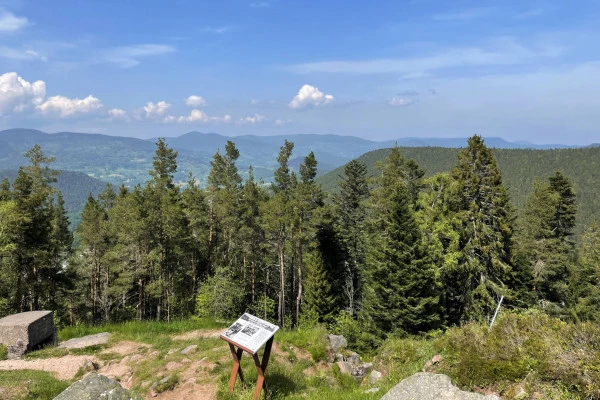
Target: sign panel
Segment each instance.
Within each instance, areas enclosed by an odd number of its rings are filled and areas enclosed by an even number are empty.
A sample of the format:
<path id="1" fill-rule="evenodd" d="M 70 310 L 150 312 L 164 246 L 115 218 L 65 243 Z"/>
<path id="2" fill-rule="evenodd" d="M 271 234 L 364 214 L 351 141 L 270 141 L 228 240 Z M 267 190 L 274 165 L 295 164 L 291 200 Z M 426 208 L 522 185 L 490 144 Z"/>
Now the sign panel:
<path id="1" fill-rule="evenodd" d="M 243 348 L 253 354 L 254 354 L 275 334 L 279 327 L 250 314 L 245 313 L 224 332 L 219 336 L 224 340 Z"/>

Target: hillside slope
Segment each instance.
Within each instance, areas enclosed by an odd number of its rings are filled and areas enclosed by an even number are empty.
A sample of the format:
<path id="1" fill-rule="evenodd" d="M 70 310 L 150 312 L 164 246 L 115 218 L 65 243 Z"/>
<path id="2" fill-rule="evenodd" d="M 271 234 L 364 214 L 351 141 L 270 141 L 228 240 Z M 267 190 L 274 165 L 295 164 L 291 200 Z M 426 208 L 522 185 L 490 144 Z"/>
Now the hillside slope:
<path id="1" fill-rule="evenodd" d="M 501 171 L 504 185 L 509 189 L 512 203 L 519 211 L 524 207 L 527 195 L 532 191 L 534 178 L 545 179 L 558 170 L 562 171 L 573 181 L 577 196 L 578 208 L 576 232 L 580 233 L 595 220 L 600 216 L 600 173 L 598 172 L 600 164 L 600 147 L 585 147 L 587 148 L 569 149 L 535 150 L 527 149 L 492 149 Z M 426 176 L 431 176 L 437 173 L 450 171 L 456 162 L 459 149 L 441 148 L 437 147 L 409 148 L 402 147 L 401 151 L 407 159 L 414 159 L 420 166 L 426 170 Z M 368 174 L 372 176 L 377 174 L 376 162 L 384 160 L 389 153 L 390 149 L 382 149 L 366 153 L 358 158 L 368 166 Z M 334 192 L 338 190 L 337 183 L 343 175 L 343 165 L 317 178 L 325 191 Z"/>

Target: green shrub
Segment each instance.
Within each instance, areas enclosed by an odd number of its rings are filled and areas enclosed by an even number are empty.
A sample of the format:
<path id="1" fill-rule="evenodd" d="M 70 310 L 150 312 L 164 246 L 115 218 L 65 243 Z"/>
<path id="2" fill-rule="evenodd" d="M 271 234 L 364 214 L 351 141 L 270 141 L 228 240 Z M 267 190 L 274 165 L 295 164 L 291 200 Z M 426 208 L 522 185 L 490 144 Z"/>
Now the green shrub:
<path id="1" fill-rule="evenodd" d="M 447 358 L 439 367 L 440 372 L 447 373 L 460 387 L 487 386 L 506 387 L 516 382 L 525 382 L 537 391 L 549 386 L 552 391 L 566 391 L 575 397 L 588 398 L 600 398 L 600 326 L 593 324 L 569 324 L 539 312 L 529 312 L 522 314 L 506 312 L 498 319 L 491 332 L 485 325 L 472 323 L 459 327 L 449 329 L 445 335 L 436 341 L 437 348 L 445 353 Z"/>
<path id="2" fill-rule="evenodd" d="M 381 345 L 381 339 L 371 332 L 370 327 L 366 326 L 356 319 L 351 316 L 348 312 L 343 311 L 338 314 L 332 327 L 333 333 L 344 336 L 348 343 L 348 348 L 356 351 L 361 354 L 372 354 L 375 349 Z"/>
<path id="3" fill-rule="evenodd" d="M 237 317 L 243 309 L 244 297 L 244 292 L 241 290 L 231 290 L 237 286 L 237 282 L 226 268 L 221 268 L 216 271 L 215 275 L 210 277 L 199 286 L 196 304 L 196 315 L 201 318 L 218 318 L 229 319 Z"/>

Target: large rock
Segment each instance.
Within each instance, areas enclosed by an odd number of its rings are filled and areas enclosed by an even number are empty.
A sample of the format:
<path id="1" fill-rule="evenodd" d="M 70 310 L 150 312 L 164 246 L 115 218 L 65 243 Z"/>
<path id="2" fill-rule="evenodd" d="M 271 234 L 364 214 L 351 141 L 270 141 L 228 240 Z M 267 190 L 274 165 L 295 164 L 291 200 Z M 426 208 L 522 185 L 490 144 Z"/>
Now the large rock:
<path id="1" fill-rule="evenodd" d="M 9 359 L 19 358 L 24 354 L 32 350 L 37 346 L 47 342 L 54 341 L 56 336 L 56 331 L 54 326 L 53 315 L 53 311 L 31 311 L 11 315 L 0 319 L 0 343 L 7 347 Z"/>
<path id="2" fill-rule="evenodd" d="M 110 333 L 106 332 L 85 336 L 80 338 L 76 338 L 70 339 L 60 344 L 59 348 L 74 349 L 79 349 L 92 346 L 99 345 L 103 345 L 107 343 L 110 338 Z"/>
<path id="3" fill-rule="evenodd" d="M 331 334 L 327 337 L 329 337 L 330 345 L 334 353 L 336 353 L 342 348 L 346 348 L 348 345 L 346 338 L 342 335 L 333 335 Z"/>
<path id="4" fill-rule="evenodd" d="M 418 373 L 405 379 L 388 391 L 380 400 L 500 400 L 499 396 L 489 395 L 485 396 L 480 394 L 462 391 L 453 385 L 449 377 L 443 374 L 423 373 Z"/>
<path id="5" fill-rule="evenodd" d="M 141 397 L 126 390 L 116 381 L 91 371 L 80 380 L 74 383 L 58 395 L 54 400 L 82 400 L 87 399 L 94 400 L 98 399 L 109 400 L 140 400 Z"/>

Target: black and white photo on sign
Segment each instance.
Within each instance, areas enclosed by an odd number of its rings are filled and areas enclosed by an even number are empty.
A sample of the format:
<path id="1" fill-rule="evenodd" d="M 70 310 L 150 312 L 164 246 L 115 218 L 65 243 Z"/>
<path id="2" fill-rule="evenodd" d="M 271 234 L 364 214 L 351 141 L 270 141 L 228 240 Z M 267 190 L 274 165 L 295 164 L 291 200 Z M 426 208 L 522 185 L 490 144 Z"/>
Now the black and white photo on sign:
<path id="1" fill-rule="evenodd" d="M 253 336 L 254 334 L 260 330 L 260 328 L 256 326 L 250 325 L 249 325 L 245 327 L 241 332 L 249 336 Z"/>
<path id="2" fill-rule="evenodd" d="M 224 335 L 228 337 L 232 337 L 242 330 L 243 326 L 241 323 L 236 323 L 229 328 L 228 328 Z"/>

